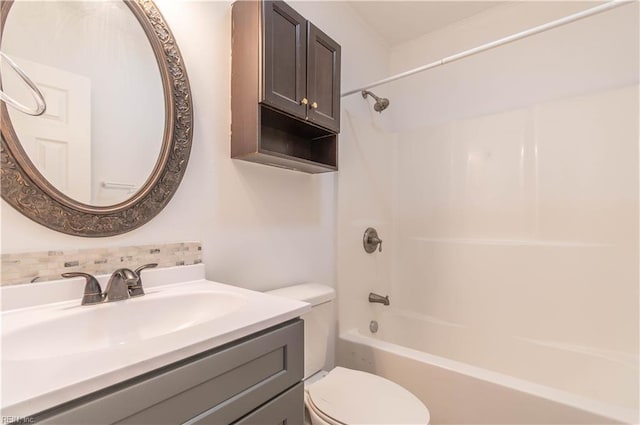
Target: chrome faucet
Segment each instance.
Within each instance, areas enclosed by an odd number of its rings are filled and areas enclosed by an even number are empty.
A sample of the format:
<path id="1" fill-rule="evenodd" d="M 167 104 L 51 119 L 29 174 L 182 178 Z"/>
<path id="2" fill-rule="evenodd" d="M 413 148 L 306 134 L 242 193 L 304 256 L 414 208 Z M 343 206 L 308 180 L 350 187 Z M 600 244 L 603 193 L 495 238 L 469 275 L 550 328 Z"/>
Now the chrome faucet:
<path id="1" fill-rule="evenodd" d="M 109 280 L 105 291 L 102 292 L 100 285 L 96 278 L 90 274 L 79 272 L 70 272 L 61 274 L 63 278 L 84 277 L 86 280 L 84 294 L 80 305 L 89 305 L 122 300 L 137 296 L 144 295 L 140 273 L 143 269 L 156 267 L 157 263 L 145 264 L 134 271 L 127 268 L 120 268 L 113 272 Z"/>
<path id="2" fill-rule="evenodd" d="M 383 297 L 383 296 L 371 292 L 369 295 L 368 300 L 371 303 L 380 303 L 386 306 L 390 305 L 389 295 Z"/>
<path id="3" fill-rule="evenodd" d="M 139 276 L 133 271 L 127 268 L 122 268 L 113 272 L 109 280 L 105 291 L 103 295 L 105 299 L 104 301 L 109 302 L 122 300 L 130 298 L 129 288 L 138 284 L 139 280 Z"/>

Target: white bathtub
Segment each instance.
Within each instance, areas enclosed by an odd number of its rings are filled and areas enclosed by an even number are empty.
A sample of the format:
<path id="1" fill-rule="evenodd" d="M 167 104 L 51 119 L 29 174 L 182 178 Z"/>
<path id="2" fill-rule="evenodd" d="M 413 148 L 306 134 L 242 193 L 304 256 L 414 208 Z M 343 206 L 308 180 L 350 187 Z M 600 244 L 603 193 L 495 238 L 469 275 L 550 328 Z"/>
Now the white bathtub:
<path id="1" fill-rule="evenodd" d="M 430 409 L 433 424 L 445 423 L 462 424 L 520 424 L 524 423 L 569 424 L 638 423 L 638 358 L 623 353 L 609 352 L 545 341 L 495 335 L 427 317 L 390 310 L 378 315 L 379 330 L 376 334 L 366 331 L 351 330 L 341 334 L 338 343 L 338 364 L 378 374 L 401 384 L 418 396 Z"/>

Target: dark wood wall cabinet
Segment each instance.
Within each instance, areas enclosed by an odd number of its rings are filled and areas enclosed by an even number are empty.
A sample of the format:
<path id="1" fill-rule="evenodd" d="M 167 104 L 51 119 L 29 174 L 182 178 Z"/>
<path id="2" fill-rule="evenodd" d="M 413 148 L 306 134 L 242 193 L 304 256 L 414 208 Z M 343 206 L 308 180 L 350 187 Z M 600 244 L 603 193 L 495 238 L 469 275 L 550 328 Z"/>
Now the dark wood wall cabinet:
<path id="1" fill-rule="evenodd" d="M 283 1 L 239 0 L 232 5 L 232 82 L 231 95 L 232 113 L 231 136 L 231 157 L 271 165 L 312 173 L 337 171 L 337 147 L 340 122 L 340 45 L 325 34 Z"/>

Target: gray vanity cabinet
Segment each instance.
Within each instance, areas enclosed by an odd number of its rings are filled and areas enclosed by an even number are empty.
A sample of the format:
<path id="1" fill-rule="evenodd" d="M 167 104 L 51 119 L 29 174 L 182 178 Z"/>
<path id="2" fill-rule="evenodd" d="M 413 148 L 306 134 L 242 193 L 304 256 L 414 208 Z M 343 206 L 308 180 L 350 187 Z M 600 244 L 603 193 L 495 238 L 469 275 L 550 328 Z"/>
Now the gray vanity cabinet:
<path id="1" fill-rule="evenodd" d="M 223 346 L 175 363 L 69 403 L 36 416 L 36 422 L 51 424 L 233 424 L 302 424 L 304 412 L 302 377 L 303 373 L 303 321 L 297 319 Z"/>

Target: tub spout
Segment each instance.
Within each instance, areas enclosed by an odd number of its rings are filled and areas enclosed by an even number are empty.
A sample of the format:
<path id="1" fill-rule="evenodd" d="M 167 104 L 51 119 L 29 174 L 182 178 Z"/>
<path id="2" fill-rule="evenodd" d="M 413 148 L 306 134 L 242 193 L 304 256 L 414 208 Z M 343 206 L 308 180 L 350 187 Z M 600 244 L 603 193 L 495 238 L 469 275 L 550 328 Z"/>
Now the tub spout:
<path id="1" fill-rule="evenodd" d="M 368 301 L 372 303 L 380 303 L 386 306 L 390 305 L 390 303 L 389 296 L 382 296 L 371 292 L 368 297 Z"/>

